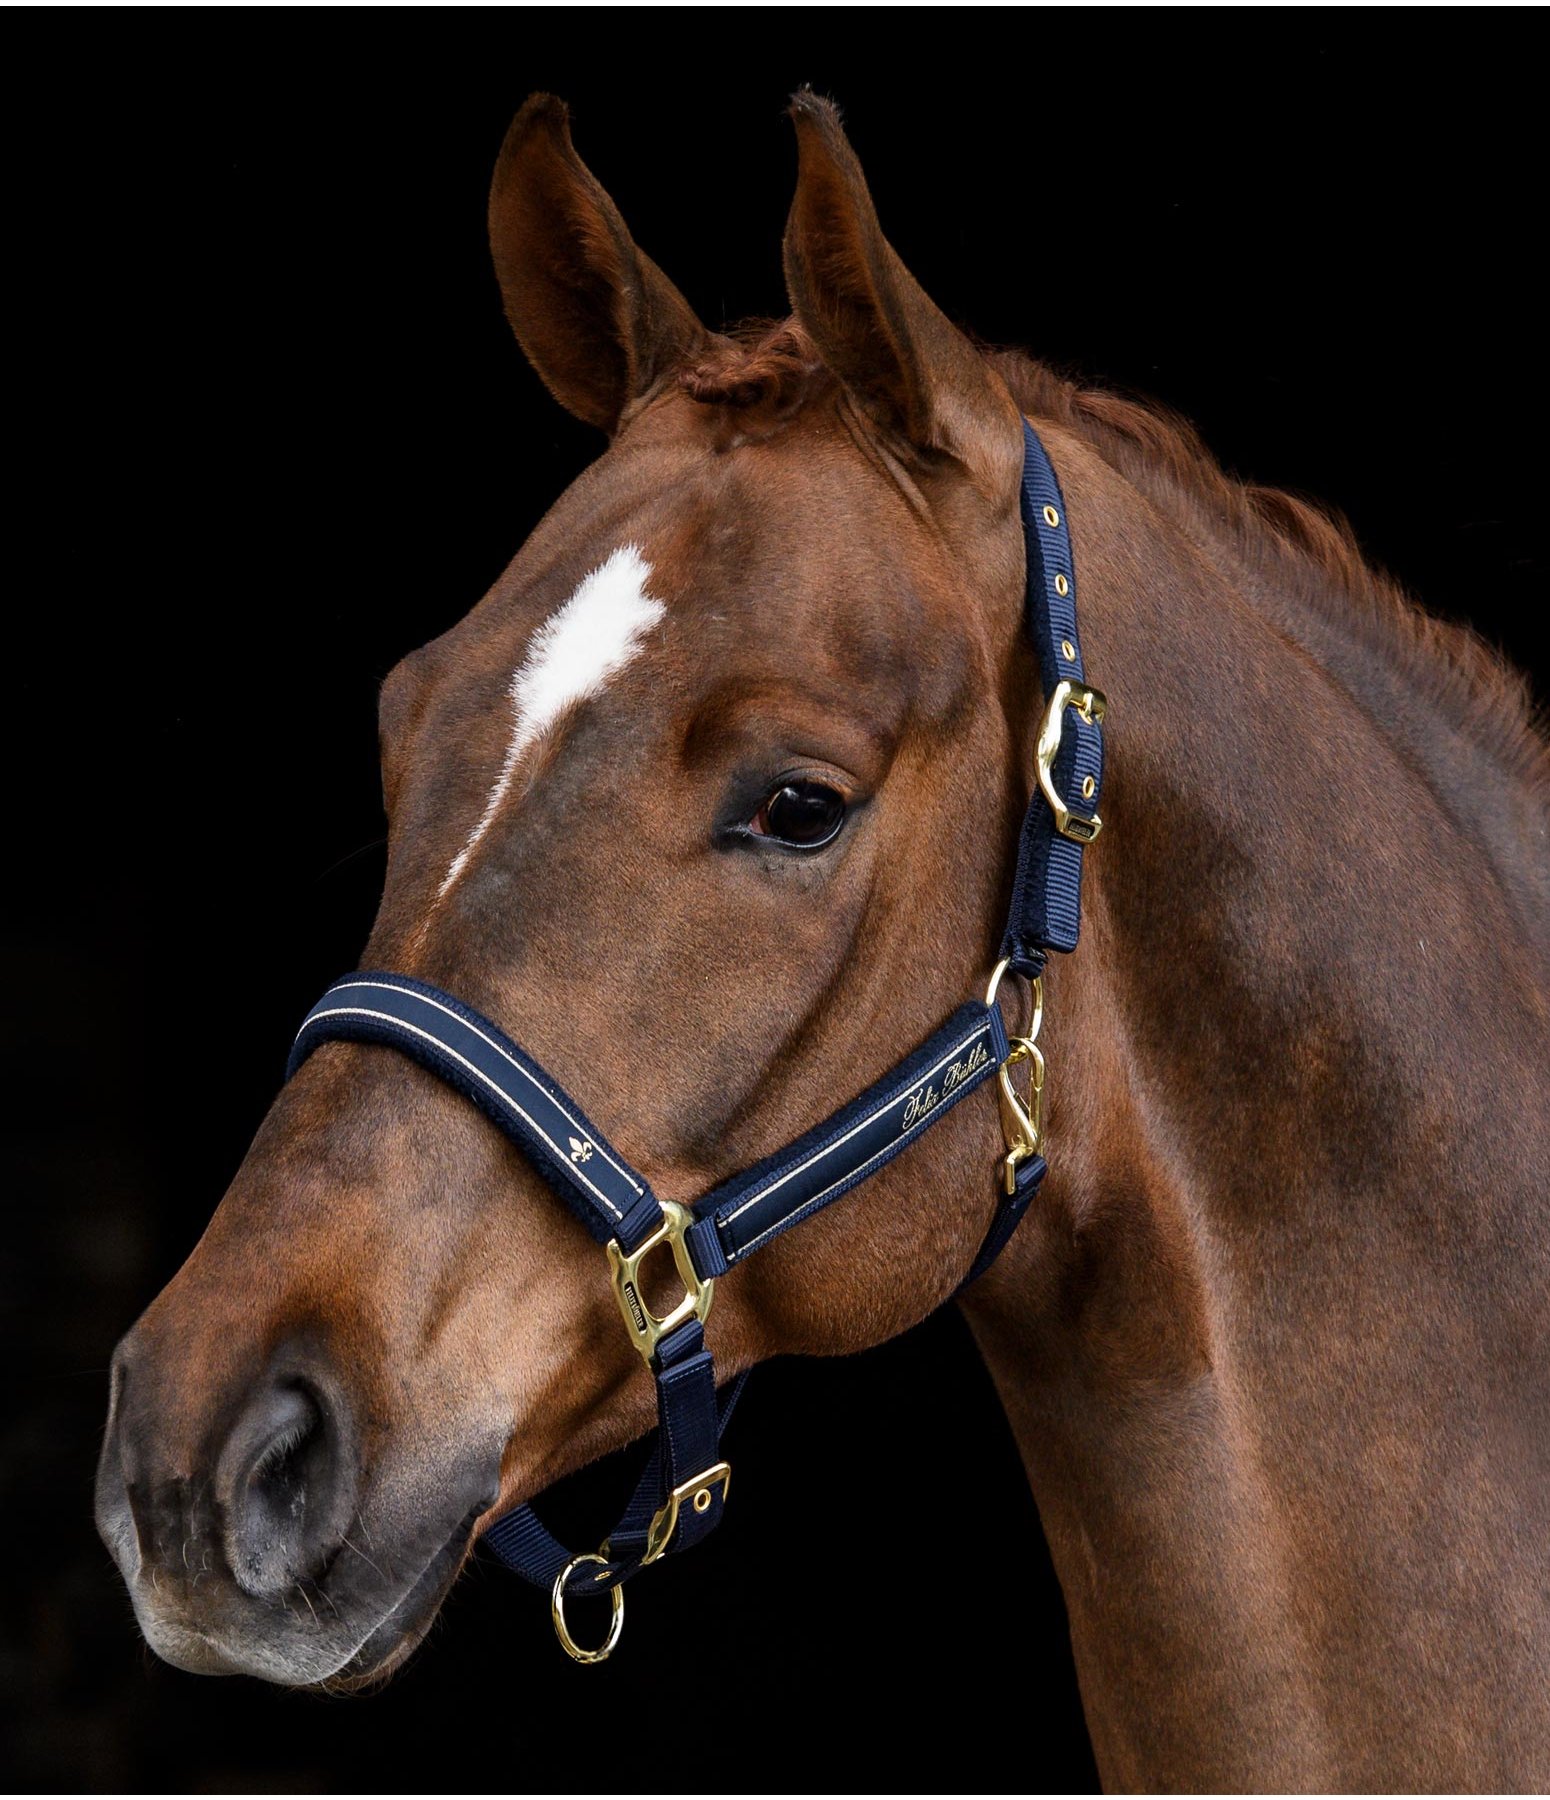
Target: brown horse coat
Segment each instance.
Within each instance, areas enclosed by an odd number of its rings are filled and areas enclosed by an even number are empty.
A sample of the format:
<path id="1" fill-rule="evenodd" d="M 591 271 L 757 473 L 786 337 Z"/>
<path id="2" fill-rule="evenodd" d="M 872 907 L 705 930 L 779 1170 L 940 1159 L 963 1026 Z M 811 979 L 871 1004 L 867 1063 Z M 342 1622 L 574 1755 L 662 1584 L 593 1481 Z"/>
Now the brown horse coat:
<path id="1" fill-rule="evenodd" d="M 1302 504 L 1229 482 L 1179 423 L 1009 355 L 985 357 L 929 302 L 886 243 L 834 111 L 806 94 L 793 105 L 802 162 L 785 248 L 793 320 L 742 341 L 709 333 L 641 250 L 571 144 L 563 107 L 539 96 L 512 125 L 491 196 L 492 243 L 511 324 L 556 398 L 612 436 L 468 619 L 395 669 L 381 697 L 390 866 L 366 961 L 438 981 L 503 1022 L 566 1081 L 665 1197 L 687 1199 L 829 1112 L 981 985 L 1000 925 L 1029 774 L 1039 684 L 1021 630 L 1020 411 L 1034 420 L 1058 468 L 1075 528 L 1089 665 L 1113 702 L 1103 838 L 1089 859 L 1084 945 L 1049 976 L 1050 1180 L 1005 1258 L 963 1301 L 1016 1429 L 1066 1596 L 1087 1713 L 1105 1782 L 1119 1788 L 1518 1788 L 1550 1785 L 1550 874 L 1547 757 L 1514 679 L 1469 636 L 1425 618 L 1363 565 L 1344 530 Z M 482 1522 L 646 1427 L 650 1405 L 593 1247 L 510 1147 L 455 1096 L 386 1050 L 329 1045 L 282 1092 L 198 1248 L 117 1354 L 98 1514 L 153 1647 L 179 1665 L 300 1682 L 360 1679 L 392 1667 L 422 1636 Z M 999 1130 L 984 1090 L 870 1184 L 725 1282 L 709 1331 L 725 1374 L 780 1351 L 846 1351 L 903 1330 L 954 1291 L 989 1220 Z M 551 618 L 627 545 L 646 569 L 631 646 L 514 752 L 511 685 Z M 844 796 L 846 829 L 823 851 L 794 853 L 757 828 L 767 795 L 797 772 Z"/>

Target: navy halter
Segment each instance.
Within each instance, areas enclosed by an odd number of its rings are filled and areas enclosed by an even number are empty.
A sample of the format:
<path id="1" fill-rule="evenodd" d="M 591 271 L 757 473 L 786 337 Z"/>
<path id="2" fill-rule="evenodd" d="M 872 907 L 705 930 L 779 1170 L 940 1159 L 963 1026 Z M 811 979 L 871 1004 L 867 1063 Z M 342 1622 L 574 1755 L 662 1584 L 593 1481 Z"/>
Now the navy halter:
<path id="1" fill-rule="evenodd" d="M 1103 696 L 1085 684 L 1075 610 L 1075 574 L 1061 490 L 1039 438 L 1025 421 L 1021 509 L 1027 553 L 1026 620 L 1041 670 L 1045 709 L 1035 755 L 1037 784 L 1021 832 L 1010 916 L 986 999 L 963 1005 L 913 1053 L 841 1110 L 761 1162 L 719 1184 L 687 1208 L 661 1200 L 554 1079 L 495 1024 L 441 989 L 389 972 L 358 972 L 334 984 L 307 1016 L 291 1050 L 288 1077 L 324 1042 L 342 1040 L 392 1046 L 469 1099 L 526 1155 L 606 1252 L 623 1323 L 656 1382 L 659 1428 L 648 1462 L 622 1519 L 599 1552 L 577 1556 L 557 1541 L 526 1504 L 497 1519 L 483 1539 L 508 1567 L 549 1592 L 561 1644 L 579 1661 L 602 1661 L 617 1643 L 623 1608 L 621 1584 L 643 1566 L 701 1541 L 720 1521 L 731 1476 L 719 1443 L 745 1376 L 718 1395 L 703 1329 L 718 1277 L 885 1166 L 983 1082 L 997 1078 L 1007 1142 L 998 1208 L 963 1286 L 979 1277 L 1005 1246 L 1046 1172 L 1042 1149 L 1043 1058 L 1036 1044 L 1046 955 L 1078 943 L 1083 851 L 1100 830 Z M 614 1613 L 606 1643 L 595 1651 L 576 1646 L 563 1619 L 567 1596 L 611 1592 Z M 651 1312 L 638 1278 L 639 1265 L 658 1246 L 668 1247 L 684 1295 L 664 1316 Z M 1034 1018 L 1025 1036 L 1009 1038 L 995 996 L 1009 971 L 1034 983 Z M 1022 1060 L 1030 1063 L 1027 1095 L 1018 1095 L 1011 1073 Z"/>

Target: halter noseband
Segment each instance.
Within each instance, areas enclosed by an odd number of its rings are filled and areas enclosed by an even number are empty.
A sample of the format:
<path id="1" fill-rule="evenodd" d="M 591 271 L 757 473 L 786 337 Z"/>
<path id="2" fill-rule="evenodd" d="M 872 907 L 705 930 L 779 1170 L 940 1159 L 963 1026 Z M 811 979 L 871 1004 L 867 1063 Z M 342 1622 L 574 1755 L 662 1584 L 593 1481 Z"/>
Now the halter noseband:
<path id="1" fill-rule="evenodd" d="M 575 1555 L 555 1539 L 528 1504 L 513 1509 L 488 1528 L 484 1541 L 514 1572 L 550 1591 L 554 1623 L 564 1649 L 579 1662 L 604 1661 L 617 1643 L 623 1616 L 622 1582 L 648 1564 L 700 1542 L 720 1521 L 731 1476 L 719 1443 L 746 1376 L 718 1395 L 703 1329 L 717 1278 L 881 1169 L 984 1081 L 997 1078 L 1006 1145 L 997 1212 L 962 1286 L 978 1278 L 1003 1249 L 1043 1178 L 1043 1058 L 1037 1044 L 1046 953 L 1076 948 L 1083 852 L 1100 831 L 1104 697 L 1085 683 L 1075 612 L 1075 576 L 1061 490 L 1043 445 L 1025 420 L 1020 506 L 1027 551 L 1026 621 L 1039 661 L 1046 708 L 1036 747 L 1036 788 L 1022 827 L 1009 921 L 984 1001 L 964 1004 L 916 1050 L 839 1112 L 686 1207 L 656 1199 L 645 1179 L 607 1141 L 558 1082 L 488 1019 L 442 990 L 402 975 L 363 971 L 335 983 L 307 1016 L 292 1048 L 288 1078 L 322 1042 L 342 1040 L 391 1046 L 471 1100 L 529 1159 L 606 1251 L 621 1317 L 656 1384 L 659 1426 L 647 1465 L 620 1522 L 598 1552 Z M 564 1619 L 567 1595 L 610 1592 L 613 1609 L 607 1641 L 594 1651 L 576 1645 Z M 665 1315 L 651 1311 L 638 1277 L 642 1260 L 663 1245 L 670 1251 L 684 1294 Z M 997 1002 L 999 983 L 1009 971 L 1033 982 L 1034 1014 L 1026 1033 L 1009 1039 Z M 1012 1071 L 1029 1062 L 1028 1091 L 1017 1092 Z"/>

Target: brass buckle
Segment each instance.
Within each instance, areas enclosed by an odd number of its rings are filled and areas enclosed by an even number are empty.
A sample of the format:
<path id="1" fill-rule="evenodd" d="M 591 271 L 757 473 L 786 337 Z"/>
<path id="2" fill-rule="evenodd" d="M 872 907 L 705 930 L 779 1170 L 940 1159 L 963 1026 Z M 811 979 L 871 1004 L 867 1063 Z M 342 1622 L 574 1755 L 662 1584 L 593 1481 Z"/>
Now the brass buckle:
<path id="1" fill-rule="evenodd" d="M 713 1300 L 714 1280 L 701 1281 L 691 1261 L 685 1234 L 695 1220 L 689 1210 L 674 1202 L 661 1200 L 662 1223 L 634 1252 L 625 1253 L 615 1238 L 607 1246 L 611 1278 L 619 1308 L 633 1343 L 649 1366 L 659 1340 L 692 1317 L 705 1321 Z M 639 1270 L 647 1256 L 665 1242 L 669 1245 L 677 1273 L 685 1289 L 683 1297 L 665 1316 L 655 1315 L 647 1305 L 640 1287 Z"/>
<path id="2" fill-rule="evenodd" d="M 708 1510 L 712 1502 L 711 1488 L 720 1483 L 724 1503 L 729 1492 L 730 1480 L 730 1464 L 722 1460 L 674 1489 L 663 1506 L 654 1516 L 648 1529 L 646 1550 L 641 1560 L 642 1567 L 654 1562 L 666 1552 L 676 1530 L 682 1505 L 688 1500 L 695 1511 L 702 1513 Z"/>
<path id="3" fill-rule="evenodd" d="M 602 1553 L 584 1553 L 571 1559 L 557 1576 L 551 1591 L 551 1618 L 561 1646 L 572 1659 L 583 1664 L 595 1664 L 607 1660 L 618 1643 L 622 1631 L 624 1600 L 622 1585 L 616 1584 L 611 1591 L 611 1614 L 609 1630 L 605 1642 L 595 1649 L 586 1649 L 576 1643 L 570 1634 L 564 1614 L 564 1587 L 573 1571 L 581 1564 L 594 1563 L 606 1566 L 608 1560 Z"/>
<path id="4" fill-rule="evenodd" d="M 1045 1058 L 1036 1041 L 1042 1024 L 1044 1003 L 1042 975 L 1030 978 L 1031 1017 L 1023 1035 L 1009 1035 L 1010 1053 L 996 1074 L 1006 1153 L 1001 1164 L 1004 1192 L 1009 1196 L 1016 1191 L 1016 1171 L 1021 1163 L 1042 1152 L 1044 1129 Z M 1009 967 L 1010 960 L 1004 957 L 996 966 L 988 985 L 985 1006 L 995 1006 L 999 987 Z M 1018 1094 L 1010 1075 L 1014 1065 L 1025 1060 L 1030 1063 L 1027 1097 Z"/>
<path id="5" fill-rule="evenodd" d="M 1101 818 L 1096 813 L 1085 815 L 1072 810 L 1056 789 L 1053 780 L 1053 766 L 1061 745 L 1064 716 L 1068 708 L 1077 710 L 1088 724 L 1100 724 L 1106 715 L 1107 699 L 1101 692 L 1069 679 L 1062 679 L 1056 684 L 1045 712 L 1036 744 L 1035 761 L 1038 784 L 1052 810 L 1057 831 L 1076 842 L 1088 844 L 1095 840 L 1102 827 Z"/>

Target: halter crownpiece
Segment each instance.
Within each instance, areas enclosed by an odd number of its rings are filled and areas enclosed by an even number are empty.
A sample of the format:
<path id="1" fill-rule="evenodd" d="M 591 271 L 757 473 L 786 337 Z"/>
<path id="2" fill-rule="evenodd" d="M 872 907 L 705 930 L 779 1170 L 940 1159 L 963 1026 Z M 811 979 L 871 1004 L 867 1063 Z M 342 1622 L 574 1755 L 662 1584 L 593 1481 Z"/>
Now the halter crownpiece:
<path id="1" fill-rule="evenodd" d="M 494 1023 L 441 989 L 392 972 L 358 972 L 334 984 L 307 1016 L 290 1052 L 288 1079 L 321 1043 L 344 1040 L 394 1047 L 477 1105 L 524 1153 L 605 1250 L 623 1324 L 655 1380 L 659 1425 L 651 1455 L 622 1518 L 599 1551 L 576 1555 L 559 1543 L 525 1503 L 497 1519 L 483 1539 L 508 1568 L 549 1592 L 560 1644 L 579 1662 L 605 1661 L 623 1628 L 623 1581 L 662 1556 L 690 1548 L 720 1523 L 731 1480 L 719 1443 L 747 1376 L 740 1376 L 718 1394 L 703 1329 L 717 1281 L 742 1261 L 879 1171 L 986 1080 L 997 1079 L 1006 1145 L 997 1211 L 962 1286 L 978 1279 L 1005 1247 L 1046 1172 L 1043 1150 L 1042 972 L 1049 950 L 1074 950 L 1079 934 L 1082 855 L 1101 830 L 1104 696 L 1086 684 L 1075 613 L 1075 575 L 1063 500 L 1050 459 L 1025 420 L 1021 507 L 1027 555 L 1025 620 L 1038 656 L 1045 706 L 1035 752 L 1036 787 L 1022 827 L 1009 921 L 984 1001 L 964 1004 L 912 1053 L 840 1111 L 687 1207 L 658 1200 L 644 1177 L 608 1142 L 558 1082 Z M 609 1592 L 613 1610 L 605 1643 L 588 1651 L 573 1641 L 563 1613 L 567 1596 Z M 638 1276 L 645 1257 L 665 1246 L 684 1291 L 666 1313 L 652 1311 Z M 1009 971 L 1033 983 L 1033 1015 L 1024 1034 L 1009 1039 L 998 1003 L 999 985 Z M 1019 1095 L 1013 1071 L 1028 1063 L 1027 1091 Z"/>

